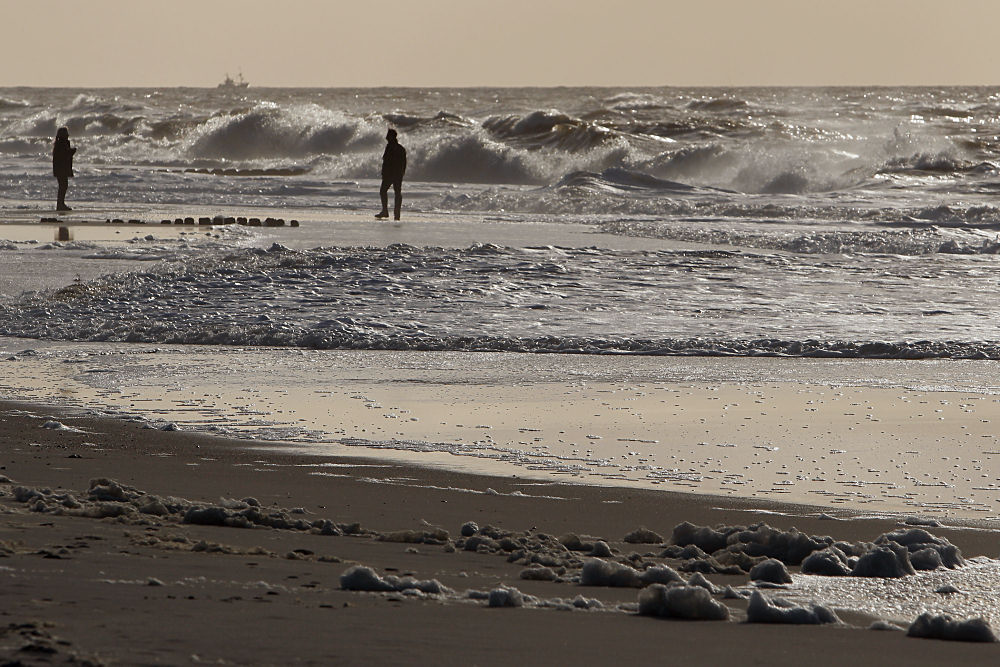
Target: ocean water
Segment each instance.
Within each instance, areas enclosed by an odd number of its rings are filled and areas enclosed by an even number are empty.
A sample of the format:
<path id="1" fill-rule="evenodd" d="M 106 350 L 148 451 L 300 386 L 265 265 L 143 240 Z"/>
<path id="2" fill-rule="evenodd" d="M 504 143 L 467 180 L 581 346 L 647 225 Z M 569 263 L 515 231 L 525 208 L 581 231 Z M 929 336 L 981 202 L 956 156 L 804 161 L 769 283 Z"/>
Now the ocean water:
<path id="1" fill-rule="evenodd" d="M 248 243 L 190 245 L 120 279 L 90 282 L 56 298 L 22 293 L 3 299 L 0 335 L 60 339 L 287 346 L 329 348 L 723 355 L 840 356 L 870 358 L 1000 358 L 996 267 L 1000 243 L 1000 93 L 988 88 L 764 89 L 247 89 L 236 92 L 193 89 L 62 90 L 0 88 L 0 191 L 8 217 L 25 217 L 51 200 L 54 188 L 48 156 L 56 128 L 66 125 L 78 150 L 70 198 L 81 210 L 122 203 L 149 209 L 170 206 L 208 213 L 220 207 L 306 210 L 318 225 L 341 214 L 371 210 L 386 126 L 396 127 L 409 153 L 405 212 L 428 219 L 516 225 L 585 225 L 596 233 L 651 242 L 626 249 L 582 245 L 555 238 L 545 245 L 472 243 L 464 247 L 425 247 L 417 242 L 378 247 L 261 248 Z"/>
<path id="2" fill-rule="evenodd" d="M 1000 310 L 1000 92 L 990 88 L 694 89 L 148 89 L 70 90 L 7 88 L 0 98 L 0 396 L 78 406 L 164 428 L 196 429 L 284 444 L 318 454 L 315 474 L 329 474 L 321 455 L 357 453 L 535 479 L 565 479 L 807 503 L 855 515 L 925 515 L 995 527 L 1000 491 L 995 474 Z M 797 579 L 799 595 L 900 620 L 929 607 L 996 620 L 996 561 L 984 560 L 971 567 L 885 588 Z M 68 221 L 243 214 L 303 219 L 301 229 L 77 226 L 72 242 L 52 242 L 53 228 L 33 224 L 52 213 L 51 141 L 60 126 L 68 126 L 77 154 Z M 410 157 L 401 225 L 372 220 L 385 127 L 396 127 Z M 959 601 L 937 601 L 935 576 L 970 593 Z M 688 400 L 690 415 L 670 411 Z M 407 483 L 371 475 L 371 483 Z"/>

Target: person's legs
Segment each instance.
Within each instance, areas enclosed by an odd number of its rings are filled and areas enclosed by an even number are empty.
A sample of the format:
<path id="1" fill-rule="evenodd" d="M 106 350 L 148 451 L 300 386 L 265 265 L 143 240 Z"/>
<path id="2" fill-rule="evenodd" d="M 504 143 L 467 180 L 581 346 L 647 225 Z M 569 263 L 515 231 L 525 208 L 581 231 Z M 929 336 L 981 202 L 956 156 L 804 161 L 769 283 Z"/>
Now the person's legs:
<path id="1" fill-rule="evenodd" d="M 65 203 L 65 196 L 68 190 L 68 177 L 57 177 L 58 185 L 57 206 L 57 210 L 69 210 L 69 207 Z"/>
<path id="2" fill-rule="evenodd" d="M 394 219 L 399 221 L 400 217 L 402 199 L 401 192 L 402 179 L 397 179 L 392 183 L 394 194 Z"/>
<path id="3" fill-rule="evenodd" d="M 381 212 L 375 216 L 379 218 L 384 218 L 388 217 L 388 192 L 390 185 L 390 181 L 383 178 L 383 180 L 379 191 L 382 207 Z"/>

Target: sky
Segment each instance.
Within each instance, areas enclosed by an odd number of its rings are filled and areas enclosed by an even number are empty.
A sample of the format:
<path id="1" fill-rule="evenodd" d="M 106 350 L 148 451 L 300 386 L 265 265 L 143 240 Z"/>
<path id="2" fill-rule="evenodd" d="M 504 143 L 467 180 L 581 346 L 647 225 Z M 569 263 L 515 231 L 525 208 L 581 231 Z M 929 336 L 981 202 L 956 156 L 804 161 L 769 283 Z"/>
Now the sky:
<path id="1" fill-rule="evenodd" d="M 0 86 L 106 87 L 214 86 L 228 73 L 235 77 L 240 69 L 253 86 L 515 86 L 594 85 L 624 86 L 757 85 L 988 85 L 1000 82 L 995 53 L 1000 0 L 475 0 L 105 0 L 0 0 Z"/>

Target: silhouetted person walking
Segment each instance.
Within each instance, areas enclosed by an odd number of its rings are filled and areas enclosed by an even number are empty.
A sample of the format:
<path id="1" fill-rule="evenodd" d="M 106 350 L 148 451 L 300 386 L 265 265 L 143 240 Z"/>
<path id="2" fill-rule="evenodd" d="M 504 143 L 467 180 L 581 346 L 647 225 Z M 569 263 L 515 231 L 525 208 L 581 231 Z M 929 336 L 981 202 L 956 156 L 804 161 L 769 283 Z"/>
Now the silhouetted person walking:
<path id="1" fill-rule="evenodd" d="M 401 187 L 406 168 L 406 152 L 404 147 L 398 143 L 396 130 L 389 129 L 386 136 L 387 144 L 383 155 L 382 172 L 382 183 L 380 189 L 382 211 L 374 217 L 381 219 L 388 217 L 388 190 L 391 185 L 394 191 L 394 219 L 399 221 L 402 201 L 401 192 Z"/>
<path id="2" fill-rule="evenodd" d="M 57 211 L 68 211 L 73 210 L 64 203 L 68 187 L 68 179 L 74 176 L 73 169 L 73 157 L 77 149 L 70 146 L 68 128 L 62 127 L 57 132 L 53 147 L 53 172 L 58 184 Z"/>

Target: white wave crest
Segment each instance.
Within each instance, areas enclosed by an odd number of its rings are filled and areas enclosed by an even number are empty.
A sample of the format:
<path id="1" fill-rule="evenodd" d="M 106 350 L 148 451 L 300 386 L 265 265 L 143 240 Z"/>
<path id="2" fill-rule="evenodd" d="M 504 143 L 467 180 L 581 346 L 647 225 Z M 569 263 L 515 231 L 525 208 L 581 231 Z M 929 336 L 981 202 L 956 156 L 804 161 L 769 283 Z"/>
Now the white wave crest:
<path id="1" fill-rule="evenodd" d="M 529 184 L 546 182 L 547 174 L 544 161 L 526 151 L 506 146 L 490 139 L 482 133 L 475 133 L 457 137 L 438 137 L 419 146 L 415 149 L 411 174 L 416 180 L 464 182 Z"/>
<path id="2" fill-rule="evenodd" d="M 186 152 L 194 157 L 242 160 L 250 159 L 300 157 L 319 154 L 336 154 L 344 151 L 375 150 L 381 140 L 382 128 L 358 118 L 310 104 L 284 107 L 271 103 L 263 103 L 243 113 L 216 116 L 191 131 L 186 140 Z"/>

